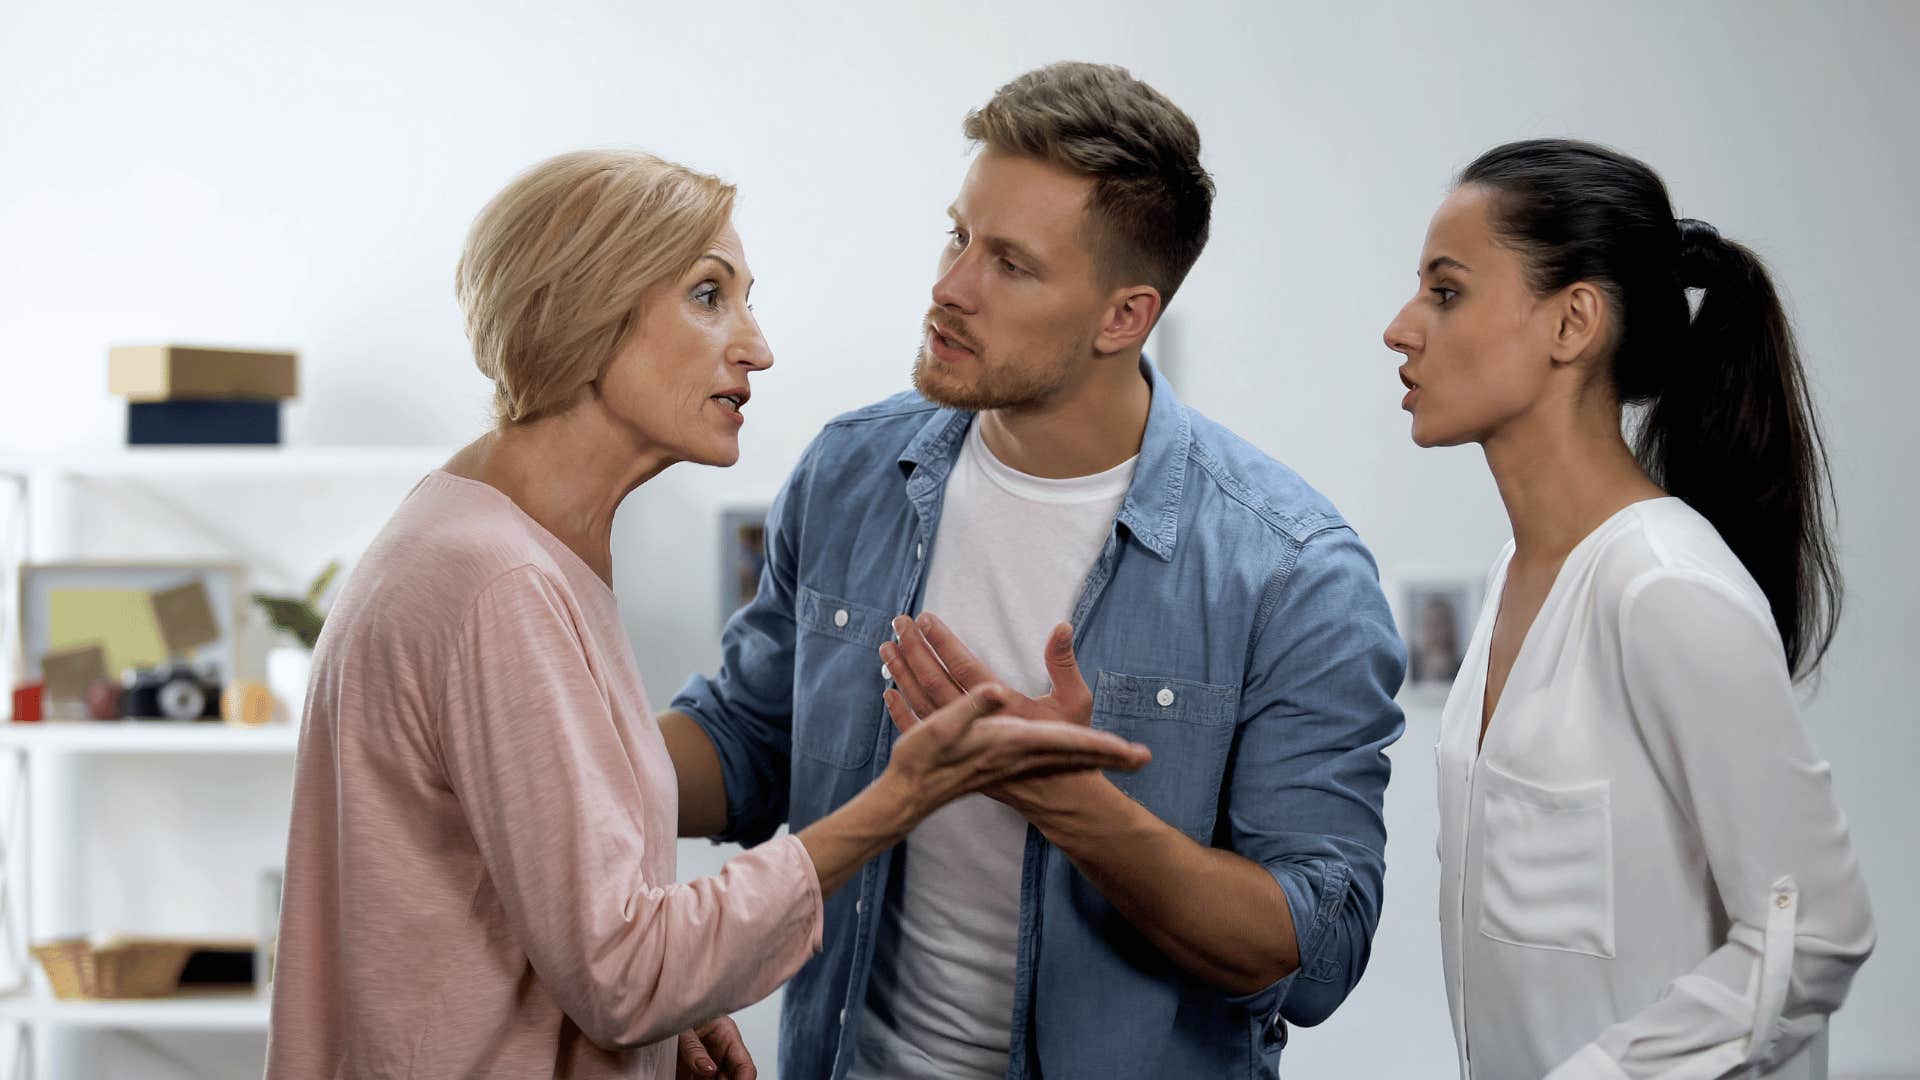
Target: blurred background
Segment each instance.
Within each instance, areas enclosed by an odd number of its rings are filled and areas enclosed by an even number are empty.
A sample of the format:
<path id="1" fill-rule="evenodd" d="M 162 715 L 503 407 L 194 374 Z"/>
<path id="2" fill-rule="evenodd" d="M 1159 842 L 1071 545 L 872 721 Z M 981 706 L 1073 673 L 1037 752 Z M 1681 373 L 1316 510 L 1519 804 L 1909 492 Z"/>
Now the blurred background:
<path id="1" fill-rule="evenodd" d="M 1549 133 L 1605 141 L 1661 170 L 1682 215 L 1706 219 L 1769 259 L 1794 317 L 1833 456 L 1848 607 L 1805 719 L 1835 778 L 1880 919 L 1880 945 L 1831 1028 L 1835 1077 L 1920 1077 L 1920 947 L 1914 694 L 1903 686 L 1916 644 L 1914 403 L 1920 387 L 1909 331 L 1920 104 L 1920 6 L 1901 2 L 1342 5 L 1155 3 L 514 4 L 412 0 L 302 4 L 182 0 L 163 5 L 0 3 L 0 465 L 0 537 L 8 567 L 74 559 L 241 564 L 247 589 L 299 594 L 330 559 L 350 563 L 416 479 L 485 426 L 488 385 L 471 365 L 450 283 L 470 218 L 520 168 L 574 147 L 643 147 L 734 180 L 759 317 L 778 361 L 756 384 L 737 468 L 675 468 L 628 499 L 616 531 L 617 593 L 656 707 L 693 671 L 712 667 L 746 519 L 770 499 L 806 442 L 829 417 L 904 388 L 951 201 L 969 158 L 960 119 L 1013 75 L 1058 58 L 1119 62 L 1169 95 L 1197 120 L 1219 192 L 1211 242 L 1152 345 L 1186 400 L 1292 466 L 1335 500 L 1373 549 L 1404 629 L 1440 640 L 1470 619 L 1506 521 L 1477 449 L 1416 450 L 1381 329 L 1409 294 L 1427 220 L 1457 169 L 1490 144 Z M 55 999 L 24 944 L 75 935 L 257 936 L 285 835 L 292 739 L 157 745 L 152 738 L 50 741 L 41 730 L 0 740 L 8 969 L 27 987 L 0 1001 L 0 1065 L 22 1076 L 252 1077 L 260 1072 L 266 1005 L 246 992 L 122 1007 Z M 1331 1022 L 1293 1035 L 1288 1076 L 1452 1076 L 1454 1059 L 1439 971 L 1431 752 L 1443 687 L 1412 685 L 1390 792 L 1387 903 L 1367 977 Z M 172 342 L 298 352 L 299 392 L 282 409 L 281 451 L 143 455 L 124 448 L 128 404 L 108 391 L 108 347 Z M 236 675 L 264 678 L 267 654 L 288 644 L 254 604 L 238 606 Z M 765 1077 L 775 1074 L 776 1000 L 740 1016 Z M 733 849 L 683 841 L 681 875 L 711 873 Z M 10 581 L 5 601 L 10 684 L 26 648 Z"/>

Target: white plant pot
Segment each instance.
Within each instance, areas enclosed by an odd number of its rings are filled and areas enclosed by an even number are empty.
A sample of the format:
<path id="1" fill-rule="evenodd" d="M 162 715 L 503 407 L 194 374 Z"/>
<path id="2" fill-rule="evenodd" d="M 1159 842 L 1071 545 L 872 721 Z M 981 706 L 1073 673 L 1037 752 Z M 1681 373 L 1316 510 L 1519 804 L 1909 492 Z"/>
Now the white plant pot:
<path id="1" fill-rule="evenodd" d="M 312 653 L 304 645 L 277 645 L 266 652 L 267 683 L 275 701 L 275 721 L 298 725 L 303 711 L 312 667 Z"/>

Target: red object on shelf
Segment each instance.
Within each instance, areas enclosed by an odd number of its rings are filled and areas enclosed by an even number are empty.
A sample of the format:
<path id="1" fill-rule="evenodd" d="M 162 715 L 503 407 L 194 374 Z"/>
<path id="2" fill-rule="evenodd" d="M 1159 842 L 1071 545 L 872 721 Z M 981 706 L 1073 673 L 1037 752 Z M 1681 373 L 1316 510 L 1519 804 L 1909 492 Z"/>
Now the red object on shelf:
<path id="1" fill-rule="evenodd" d="M 42 721 L 42 705 L 44 685 L 40 683 L 29 683 L 14 689 L 12 699 L 12 718 L 15 723 L 38 722 Z"/>

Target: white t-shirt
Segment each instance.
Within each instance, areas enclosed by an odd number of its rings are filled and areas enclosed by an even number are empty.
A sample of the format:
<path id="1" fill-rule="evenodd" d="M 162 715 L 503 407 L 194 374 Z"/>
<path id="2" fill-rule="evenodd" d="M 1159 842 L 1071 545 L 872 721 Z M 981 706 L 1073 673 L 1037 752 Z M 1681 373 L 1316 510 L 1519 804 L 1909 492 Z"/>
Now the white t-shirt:
<path id="1" fill-rule="evenodd" d="M 1762 1076 L 1779 1080 L 1825 1077 L 1825 1025 L 1873 943 L 1871 911 L 1827 767 L 1807 741 L 1767 598 L 1709 522 L 1677 498 L 1638 502 L 1616 513 L 1569 553 L 1518 651 L 1482 747 L 1477 746 L 1491 637 L 1512 551 L 1510 544 L 1490 578 L 1486 606 L 1442 719 L 1438 746 L 1443 967 L 1463 1078 L 1474 1080 Z"/>
<path id="2" fill-rule="evenodd" d="M 881 912 L 875 954 L 850 1080 L 997 1078 L 1006 1076 L 1027 822 L 1015 811 L 981 794 L 959 799 L 929 817 L 906 839 L 898 900 Z M 1036 697 L 1050 689 L 1042 651 L 1051 628 L 1069 618 L 1130 486 L 1136 458 L 1096 475 L 1065 479 L 1036 478 L 1014 470 L 993 457 L 976 421 L 949 477 L 926 585 L 924 609 L 937 614 L 1010 689 Z"/>

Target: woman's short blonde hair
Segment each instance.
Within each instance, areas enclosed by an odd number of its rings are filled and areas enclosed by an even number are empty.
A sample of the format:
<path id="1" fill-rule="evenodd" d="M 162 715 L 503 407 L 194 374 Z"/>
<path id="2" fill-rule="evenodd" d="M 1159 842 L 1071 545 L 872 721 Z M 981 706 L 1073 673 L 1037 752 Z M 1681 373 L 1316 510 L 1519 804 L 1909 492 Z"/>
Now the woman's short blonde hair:
<path id="1" fill-rule="evenodd" d="M 558 410 L 604 371 L 636 318 L 644 292 L 689 270 L 730 220 L 735 188 L 719 179 L 640 151 L 580 151 L 552 157 L 521 174 L 487 204 L 471 227 L 456 273 L 456 290 L 477 367 L 495 383 L 493 414 L 499 423 L 525 422 Z"/>

